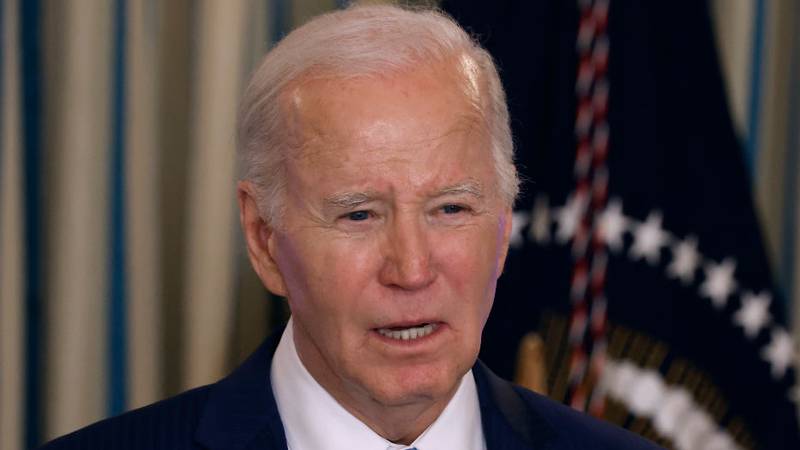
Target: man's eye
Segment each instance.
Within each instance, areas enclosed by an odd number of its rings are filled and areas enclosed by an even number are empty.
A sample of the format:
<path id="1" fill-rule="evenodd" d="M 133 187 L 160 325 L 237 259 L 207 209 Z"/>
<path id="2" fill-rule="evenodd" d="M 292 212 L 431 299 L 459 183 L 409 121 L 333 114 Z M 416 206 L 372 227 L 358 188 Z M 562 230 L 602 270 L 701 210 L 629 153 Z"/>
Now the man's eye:
<path id="1" fill-rule="evenodd" d="M 451 204 L 447 204 L 449 205 L 444 205 L 442 208 L 442 212 L 446 214 L 456 214 L 461 212 L 465 210 L 463 206 Z"/>
<path id="2" fill-rule="evenodd" d="M 369 211 L 365 211 L 361 210 L 362 211 L 356 211 L 348 213 L 346 216 L 349 220 L 356 221 L 363 221 L 368 219 L 370 215 Z"/>

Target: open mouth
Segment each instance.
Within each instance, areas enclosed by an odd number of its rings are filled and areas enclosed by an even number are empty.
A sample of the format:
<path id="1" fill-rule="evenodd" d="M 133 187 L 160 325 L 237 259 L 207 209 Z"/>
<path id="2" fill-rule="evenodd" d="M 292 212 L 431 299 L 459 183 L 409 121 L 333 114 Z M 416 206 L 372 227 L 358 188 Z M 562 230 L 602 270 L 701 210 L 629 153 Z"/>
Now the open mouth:
<path id="1" fill-rule="evenodd" d="M 418 325 L 407 327 L 401 327 L 379 328 L 375 330 L 380 334 L 388 338 L 399 340 L 406 340 L 404 341 L 419 339 L 427 336 L 436 331 L 439 326 L 437 323 L 423 323 Z"/>

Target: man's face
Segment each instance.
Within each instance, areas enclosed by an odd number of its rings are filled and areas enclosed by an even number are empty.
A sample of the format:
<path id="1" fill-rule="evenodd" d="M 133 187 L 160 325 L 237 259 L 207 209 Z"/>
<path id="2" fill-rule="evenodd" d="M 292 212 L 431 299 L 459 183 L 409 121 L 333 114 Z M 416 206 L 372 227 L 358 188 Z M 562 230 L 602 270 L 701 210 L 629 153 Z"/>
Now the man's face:
<path id="1" fill-rule="evenodd" d="M 448 401 L 462 376 L 470 369 L 480 348 L 481 333 L 492 304 L 496 281 L 503 267 L 510 229 L 510 212 L 498 194 L 489 138 L 469 95 L 475 89 L 461 73 L 427 69 L 380 80 L 310 81 L 288 92 L 285 99 L 293 149 L 286 164 L 285 211 L 279 228 L 268 231 L 269 257 L 275 260 L 275 274 L 263 278 L 270 290 L 287 297 L 293 315 L 295 340 L 301 360 L 319 382 L 344 405 L 358 410 L 360 402 L 372 402 L 391 407 L 422 401 Z"/>

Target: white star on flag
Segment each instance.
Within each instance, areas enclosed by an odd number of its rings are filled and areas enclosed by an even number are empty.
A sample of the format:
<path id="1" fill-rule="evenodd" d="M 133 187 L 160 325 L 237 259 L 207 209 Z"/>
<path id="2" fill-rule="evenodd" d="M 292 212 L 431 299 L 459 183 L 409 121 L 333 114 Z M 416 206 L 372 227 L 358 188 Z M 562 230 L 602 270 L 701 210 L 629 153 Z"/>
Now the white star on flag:
<path id="1" fill-rule="evenodd" d="M 690 393 L 685 388 L 681 387 L 677 387 L 668 391 L 664 397 L 661 407 L 654 413 L 653 424 L 656 430 L 667 436 L 676 435 L 681 427 L 682 419 L 694 408 Z"/>
<path id="2" fill-rule="evenodd" d="M 543 195 L 539 195 L 535 200 L 534 207 L 532 211 L 531 226 L 529 229 L 529 236 L 536 242 L 540 244 L 544 244 L 548 242 L 550 238 L 550 214 L 548 201 L 547 197 Z"/>
<path id="3" fill-rule="evenodd" d="M 617 252 L 622 248 L 622 236 L 627 228 L 627 221 L 622 212 L 622 203 L 617 199 L 612 199 L 609 203 L 604 211 L 600 214 L 598 231 L 600 238 L 605 242 L 612 251 Z"/>
<path id="4" fill-rule="evenodd" d="M 660 212 L 656 211 L 651 213 L 643 224 L 636 226 L 634 233 L 634 242 L 630 252 L 633 259 L 639 259 L 643 257 L 652 265 L 658 264 L 660 254 L 660 249 L 668 242 L 668 234 L 661 228 L 662 216 Z"/>
<path id="5" fill-rule="evenodd" d="M 700 287 L 700 291 L 702 295 L 711 299 L 713 305 L 718 309 L 725 306 L 729 296 L 737 286 L 733 276 L 736 266 L 736 261 L 730 258 L 726 258 L 721 264 L 716 264 L 712 263 L 705 266 L 706 279 Z"/>
<path id="6" fill-rule="evenodd" d="M 787 368 L 791 366 L 794 356 L 794 347 L 792 339 L 788 333 L 782 328 L 776 327 L 772 329 L 772 336 L 769 345 L 762 350 L 761 356 L 770 363 L 772 376 L 777 380 L 781 379 L 785 374 Z"/>
<path id="7" fill-rule="evenodd" d="M 706 438 L 712 434 L 715 429 L 715 425 L 713 420 L 707 412 L 699 408 L 695 407 L 684 416 L 680 427 L 676 430 L 676 434 L 673 441 L 677 449 L 705 449 L 704 442 Z"/>
<path id="8" fill-rule="evenodd" d="M 693 281 L 696 270 L 700 262 L 700 255 L 697 249 L 698 245 L 697 238 L 693 236 L 689 236 L 684 240 L 672 247 L 673 259 L 667 269 L 668 274 L 673 278 L 680 279 L 684 285 L 688 285 Z"/>
<path id="9" fill-rule="evenodd" d="M 733 319 L 735 323 L 743 327 L 747 337 L 752 339 L 758 335 L 759 331 L 763 328 L 770 322 L 771 318 L 769 311 L 769 307 L 771 300 L 771 296 L 766 292 L 762 292 L 757 295 L 751 292 L 746 292 L 742 298 L 742 306 L 735 314 Z"/>
<path id="10" fill-rule="evenodd" d="M 512 216 L 512 226 L 510 240 L 510 246 L 514 248 L 518 248 L 522 245 L 523 241 L 522 229 L 528 224 L 529 219 L 529 215 L 525 213 L 519 212 L 514 212 Z"/>
<path id="11" fill-rule="evenodd" d="M 721 430 L 718 429 L 711 432 L 710 436 L 706 437 L 703 444 L 704 450 L 735 450 L 739 448 L 733 439 L 730 435 Z"/>
<path id="12" fill-rule="evenodd" d="M 556 234 L 557 238 L 561 243 L 565 243 L 574 237 L 576 230 L 587 205 L 587 200 L 585 195 L 574 194 L 569 197 L 566 205 L 556 210 L 556 219 L 558 226 Z"/>
<path id="13" fill-rule="evenodd" d="M 660 408 L 663 404 L 664 397 L 667 392 L 667 387 L 660 375 L 653 370 L 641 370 L 638 377 L 630 387 L 629 405 L 631 411 L 638 416 L 653 416 Z"/>

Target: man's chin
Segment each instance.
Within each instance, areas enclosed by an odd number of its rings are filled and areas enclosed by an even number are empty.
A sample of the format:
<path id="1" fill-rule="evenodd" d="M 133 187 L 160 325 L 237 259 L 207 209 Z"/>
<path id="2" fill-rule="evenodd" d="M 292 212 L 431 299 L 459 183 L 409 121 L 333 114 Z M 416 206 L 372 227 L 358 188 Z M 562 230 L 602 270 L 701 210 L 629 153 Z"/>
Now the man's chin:
<path id="1" fill-rule="evenodd" d="M 459 385 L 463 374 L 455 371 L 444 373 L 439 372 L 434 375 L 412 370 L 408 372 L 401 370 L 381 379 L 378 386 L 374 386 L 371 393 L 372 398 L 378 403 L 387 407 L 405 407 L 417 404 L 430 404 L 449 401 Z"/>

